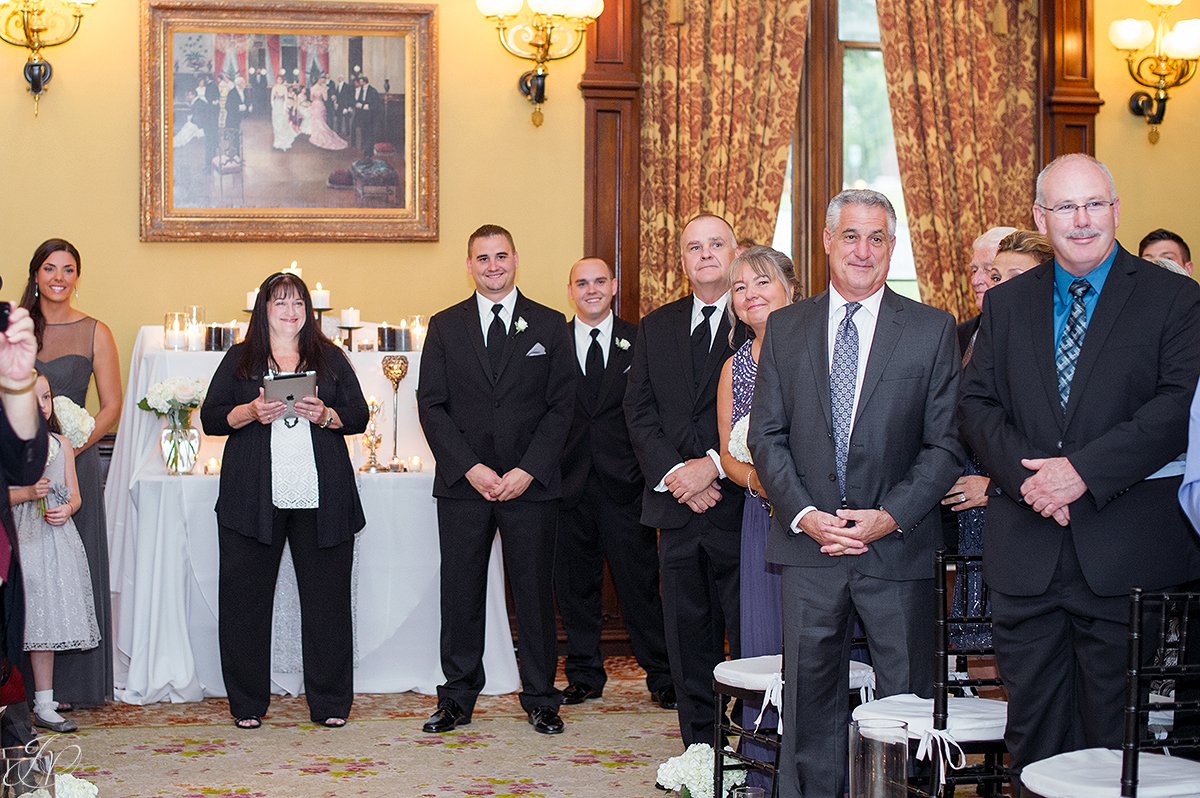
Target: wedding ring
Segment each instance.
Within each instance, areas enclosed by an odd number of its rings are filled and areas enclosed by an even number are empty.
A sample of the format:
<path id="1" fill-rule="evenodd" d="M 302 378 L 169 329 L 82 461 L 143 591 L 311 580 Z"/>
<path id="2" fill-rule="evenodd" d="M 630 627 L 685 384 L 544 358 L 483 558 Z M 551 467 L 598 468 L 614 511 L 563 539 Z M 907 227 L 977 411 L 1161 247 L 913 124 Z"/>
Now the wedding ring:
<path id="1" fill-rule="evenodd" d="M 967 499 L 967 498 L 964 492 L 960 492 L 959 496 L 958 494 L 958 499 L 959 503 L 964 503 Z"/>

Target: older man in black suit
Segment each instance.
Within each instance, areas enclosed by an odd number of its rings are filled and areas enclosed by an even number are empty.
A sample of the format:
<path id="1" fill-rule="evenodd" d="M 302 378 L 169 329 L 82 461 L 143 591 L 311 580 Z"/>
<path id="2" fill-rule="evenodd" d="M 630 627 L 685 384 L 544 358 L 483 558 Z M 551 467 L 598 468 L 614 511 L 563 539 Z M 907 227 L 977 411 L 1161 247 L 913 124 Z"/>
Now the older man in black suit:
<path id="1" fill-rule="evenodd" d="M 712 668 L 725 658 L 726 635 L 731 653 L 738 657 L 740 616 L 739 569 L 743 491 L 725 479 L 720 465 L 716 410 L 716 390 L 721 366 L 741 340 L 730 343 L 730 323 L 724 310 L 728 301 L 729 271 L 737 246 L 732 228 L 723 218 L 703 213 L 685 225 L 680 241 L 682 266 L 691 284 L 691 294 L 648 314 L 640 323 L 624 404 L 630 435 L 646 484 L 643 494 L 642 523 L 658 528 L 664 622 L 670 666 L 677 697 L 680 728 L 684 745 L 713 742 Z M 745 338 L 740 324 L 736 338 Z"/>
<path id="2" fill-rule="evenodd" d="M 1130 588 L 1167 589 L 1200 577 L 1200 545 L 1176 501 L 1184 466 L 1181 454 L 1187 448 L 1188 412 L 1200 372 L 1200 287 L 1193 281 L 1135 258 L 1115 241 L 1121 207 L 1109 169 L 1088 155 L 1074 154 L 1057 158 L 1038 176 L 1033 218 L 1054 249 L 1055 258 L 988 292 L 972 359 L 966 370 L 960 413 L 963 433 L 993 480 L 984 537 L 984 574 L 991 588 L 995 648 L 1009 695 L 1006 741 L 1016 769 L 1057 753 L 1092 747 L 1120 747 Z"/>
<path id="3" fill-rule="evenodd" d="M 500 226 L 484 225 L 469 237 L 467 271 L 477 287 L 471 297 L 432 316 L 422 356 L 417 405 L 425 436 L 437 461 L 433 494 L 437 498 L 441 560 L 441 660 L 446 682 L 438 687 L 439 705 L 422 730 L 438 734 L 470 722 L 476 698 L 484 685 L 483 656 L 487 569 L 492 542 L 498 526 L 516 611 L 522 706 L 537 732 L 554 735 L 564 729 L 558 713 L 562 695 L 555 689 L 556 641 L 552 580 L 557 514 L 562 489 L 560 463 L 575 405 L 574 355 L 563 314 L 526 299 L 514 286 L 519 258 L 510 233 Z"/>
<path id="4" fill-rule="evenodd" d="M 933 555 L 941 540 L 939 501 L 961 472 L 963 454 L 954 420 L 960 367 L 953 317 L 902 297 L 885 287 L 895 240 L 896 213 L 885 195 L 869 190 L 845 190 L 834 198 L 827 209 L 824 245 L 829 258 L 829 290 L 771 314 L 763 344 L 750 423 L 749 443 L 759 477 L 775 510 L 766 559 L 781 566 L 784 637 L 784 749 L 780 757 L 780 796 L 824 798 L 843 795 L 847 753 L 848 665 L 852 617 L 861 617 L 877 679 L 877 694 L 932 694 Z"/>
<path id="5" fill-rule="evenodd" d="M 654 701 L 668 710 L 676 707 L 664 638 L 659 583 L 656 530 L 640 523 L 641 499 L 644 482 L 630 442 L 622 402 L 633 357 L 632 346 L 637 327 L 615 316 L 611 307 L 618 287 L 610 266 L 600 258 L 584 258 L 572 265 L 567 292 L 577 312 L 568 326 L 576 357 L 578 385 L 575 415 L 563 457 L 563 506 L 560 514 L 555 579 L 556 594 L 567 639 L 566 674 L 569 686 L 563 692 L 565 704 L 576 704 L 601 696 L 607 679 L 600 644 L 602 621 L 601 590 L 606 559 L 635 657 L 647 674 L 646 683 Z"/>

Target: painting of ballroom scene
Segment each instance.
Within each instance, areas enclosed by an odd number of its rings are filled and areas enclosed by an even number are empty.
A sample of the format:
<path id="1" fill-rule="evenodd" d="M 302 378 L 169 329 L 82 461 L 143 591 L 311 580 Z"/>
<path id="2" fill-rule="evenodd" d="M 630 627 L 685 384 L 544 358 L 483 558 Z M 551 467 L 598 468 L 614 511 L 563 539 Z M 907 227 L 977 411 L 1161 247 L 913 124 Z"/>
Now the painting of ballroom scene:
<path id="1" fill-rule="evenodd" d="M 407 104 L 411 97 L 404 35 L 352 36 L 302 34 L 174 32 L 172 42 L 172 198 L 175 208 L 403 208 L 412 164 L 406 163 Z"/>

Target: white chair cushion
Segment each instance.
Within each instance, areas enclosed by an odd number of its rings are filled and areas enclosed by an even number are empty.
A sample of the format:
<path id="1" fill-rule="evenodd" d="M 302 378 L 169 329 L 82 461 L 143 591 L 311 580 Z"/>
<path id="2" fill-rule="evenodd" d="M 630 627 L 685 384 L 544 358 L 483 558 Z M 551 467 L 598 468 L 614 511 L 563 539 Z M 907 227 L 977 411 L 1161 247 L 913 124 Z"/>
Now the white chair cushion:
<path id="1" fill-rule="evenodd" d="M 713 670 L 713 677 L 719 683 L 736 688 L 755 691 L 767 691 L 781 674 L 782 668 L 782 655 L 767 655 L 724 661 L 716 665 Z"/>
<path id="2" fill-rule="evenodd" d="M 1023 769 L 1021 778 L 1024 786 L 1046 798 L 1119 798 L 1122 757 L 1121 751 L 1096 748 L 1065 753 L 1030 764 Z M 1200 762 L 1152 753 L 1142 753 L 1139 757 L 1139 780 L 1137 794 L 1140 798 L 1194 798 L 1200 794 Z"/>
<path id="3" fill-rule="evenodd" d="M 973 697 L 961 697 L 953 696 L 948 699 L 948 716 L 946 732 L 960 743 L 1002 740 L 1006 724 L 1007 704 L 1003 701 Z M 920 698 L 914 694 L 901 694 L 878 699 L 858 706 L 852 713 L 854 720 L 871 719 L 887 719 L 907 722 L 909 737 L 920 739 L 933 725 L 933 700 Z"/>

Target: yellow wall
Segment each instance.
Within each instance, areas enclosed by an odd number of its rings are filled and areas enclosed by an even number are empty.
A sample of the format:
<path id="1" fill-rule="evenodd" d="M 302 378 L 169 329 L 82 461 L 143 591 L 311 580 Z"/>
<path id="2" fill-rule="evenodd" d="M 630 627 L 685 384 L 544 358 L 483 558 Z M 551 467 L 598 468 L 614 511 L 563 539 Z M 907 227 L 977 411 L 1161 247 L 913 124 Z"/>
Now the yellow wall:
<path id="1" fill-rule="evenodd" d="M 121 354 L 124 374 L 139 325 L 161 323 L 164 312 L 195 303 L 206 307 L 209 320 L 241 318 L 245 295 L 271 272 L 297 259 L 307 282 L 331 289 L 333 305 L 361 307 L 364 320 L 394 320 L 417 313 L 429 314 L 467 296 L 470 287 L 464 269 L 466 236 L 481 223 L 501 223 L 513 232 L 521 258 L 519 285 L 533 298 L 566 311 L 566 270 L 581 253 L 583 212 L 583 102 L 577 87 L 583 67 L 583 52 L 551 66 L 544 126 L 534 129 L 529 120 L 531 107 L 516 90 L 517 77 L 529 65 L 501 51 L 493 28 L 468 0 L 425 0 L 439 5 L 440 134 L 440 242 L 428 243 L 323 244 L 319 243 L 141 243 L 138 238 L 140 161 L 139 150 L 139 0 L 102 0 L 87 16 L 76 40 L 46 53 L 56 72 L 37 119 L 22 76 L 23 50 L 0 44 L 0 273 L 4 278 L 3 299 L 19 299 L 32 249 L 51 235 L 68 238 L 80 248 L 84 263 L 78 307 L 111 325 Z"/>
<path id="2" fill-rule="evenodd" d="M 1158 143 L 1152 146 L 1147 139 L 1148 124 L 1128 111 L 1128 98 L 1138 87 L 1129 76 L 1124 56 L 1113 48 L 1106 37 L 1112 21 L 1129 17 L 1154 21 L 1153 9 L 1143 0 L 1095 0 L 1096 87 L 1105 103 L 1098 114 L 1096 156 L 1107 164 L 1113 172 L 1121 202 L 1121 224 L 1117 237 L 1132 251 L 1146 232 L 1162 226 L 1182 235 L 1193 251 L 1193 260 L 1200 258 L 1200 216 L 1196 211 L 1195 192 L 1200 166 L 1200 83 L 1193 82 L 1172 92 Z M 1184 0 L 1168 17 L 1172 22 L 1200 16 L 1200 0 Z"/>

